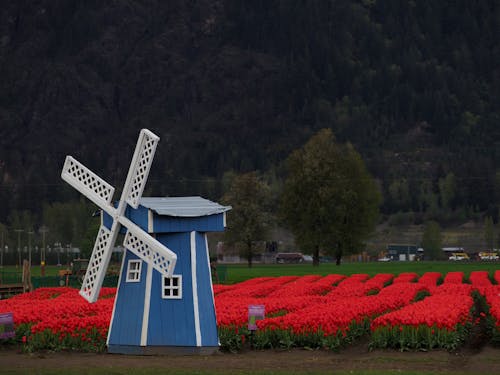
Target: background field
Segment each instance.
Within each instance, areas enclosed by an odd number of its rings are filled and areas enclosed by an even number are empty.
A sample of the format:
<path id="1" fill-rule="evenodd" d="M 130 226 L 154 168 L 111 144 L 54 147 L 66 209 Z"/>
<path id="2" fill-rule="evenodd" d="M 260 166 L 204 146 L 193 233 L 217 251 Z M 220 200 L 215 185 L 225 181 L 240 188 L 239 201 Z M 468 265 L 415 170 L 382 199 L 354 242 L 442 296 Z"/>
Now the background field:
<path id="1" fill-rule="evenodd" d="M 495 270 L 500 269 L 500 263 L 496 262 L 481 262 L 422 261 L 418 262 L 386 262 L 344 263 L 337 267 L 334 263 L 325 263 L 315 267 L 309 264 L 292 264 L 254 265 L 251 269 L 242 264 L 220 265 L 217 268 L 222 280 L 225 275 L 224 283 L 234 283 L 243 281 L 254 277 L 269 276 L 298 275 L 317 274 L 323 275 L 336 274 L 349 275 L 359 273 L 365 273 L 372 276 L 378 273 L 386 273 L 399 274 L 403 272 L 415 272 L 420 275 L 426 272 L 439 272 L 445 274 L 451 271 L 463 271 L 467 278 L 471 271 L 481 270 L 488 271 L 491 275 Z"/>
<path id="2" fill-rule="evenodd" d="M 350 263 L 346 262 L 337 267 L 334 263 L 324 263 L 319 265 L 319 267 L 314 267 L 310 264 L 254 264 L 252 268 L 248 268 L 247 264 L 219 264 L 217 268 L 219 277 L 220 283 L 231 284 L 241 282 L 251 278 L 267 276 L 275 277 L 279 276 L 294 275 L 299 276 L 311 274 L 327 275 L 330 274 L 341 274 L 346 276 L 358 273 L 365 273 L 372 276 L 378 273 L 386 273 L 399 274 L 405 272 L 414 272 L 421 276 L 426 272 L 440 272 L 444 275 L 451 271 L 463 271 L 466 277 L 473 271 L 481 270 L 490 272 L 490 277 L 496 269 L 500 269 L 500 262 L 481 262 L 477 261 L 467 262 L 437 261 L 420 261 L 416 262 L 358 262 Z M 63 270 L 66 267 L 48 266 L 44 268 L 47 277 L 56 277 L 59 270 Z M 6 266 L 2 269 L 4 273 L 20 272 L 20 269 L 13 266 Z M 34 278 L 39 278 L 41 270 L 39 266 L 32 266 L 31 273 Z M 116 269 L 120 265 L 115 265 Z"/>

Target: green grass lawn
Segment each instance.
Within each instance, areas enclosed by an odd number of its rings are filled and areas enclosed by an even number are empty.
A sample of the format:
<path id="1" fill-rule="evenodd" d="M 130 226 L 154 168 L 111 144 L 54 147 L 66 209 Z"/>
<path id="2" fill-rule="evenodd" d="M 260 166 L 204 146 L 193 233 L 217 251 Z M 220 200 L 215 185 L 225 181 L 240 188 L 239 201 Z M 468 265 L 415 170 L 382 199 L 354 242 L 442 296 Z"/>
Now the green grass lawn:
<path id="1" fill-rule="evenodd" d="M 252 278 L 266 276 L 273 276 L 271 277 L 291 275 L 299 276 L 313 274 L 325 275 L 332 274 L 341 274 L 346 276 L 358 273 L 365 273 L 372 276 L 378 273 L 389 273 L 397 275 L 403 272 L 415 272 L 420 275 L 426 272 L 439 272 L 443 275 L 451 271 L 463 271 L 467 278 L 472 271 L 481 270 L 488 271 L 492 277 L 495 271 L 500 269 L 500 262 L 486 262 L 476 261 L 464 262 L 442 261 L 421 261 L 409 262 L 397 261 L 395 262 L 360 262 L 342 263 L 339 267 L 332 263 L 323 263 L 316 267 L 311 264 L 254 264 L 251 269 L 245 264 L 218 264 L 218 271 L 221 282 L 230 284 L 240 282 Z M 66 266 L 45 266 L 45 276 L 57 276 L 60 270 L 66 269 Z M 2 272 L 9 273 L 22 272 L 15 266 L 4 266 Z M 36 277 L 40 276 L 41 270 L 40 266 L 33 266 L 31 270 L 32 277 Z"/>
<path id="2" fill-rule="evenodd" d="M 274 276 L 294 275 L 299 276 L 311 274 L 317 274 L 322 275 L 335 274 L 350 275 L 358 273 L 365 273 L 372 276 L 378 273 L 389 273 L 397 275 L 403 272 L 415 272 L 420 275 L 426 272 L 439 272 L 443 275 L 451 271 L 463 271 L 467 278 L 472 271 L 482 270 L 488 271 L 492 276 L 495 270 L 500 270 L 500 262 L 482 262 L 478 261 L 472 262 L 434 261 L 420 261 L 416 262 L 368 262 L 342 263 L 339 267 L 332 263 L 324 263 L 316 267 L 309 264 L 254 264 L 252 268 L 248 268 L 247 264 L 219 264 L 218 268 L 221 278 L 225 275 L 225 283 L 237 283 L 251 278 L 265 276 Z"/>
<path id="3" fill-rule="evenodd" d="M 68 267 L 67 266 L 63 266 L 49 265 L 50 266 L 45 266 L 45 275 L 48 276 L 54 276 L 58 275 L 59 270 L 64 270 Z M 0 269 L 1 270 L 8 273 L 22 273 L 22 267 L 14 266 L 10 265 L 6 265 L 1 268 Z M 33 265 L 31 268 L 31 275 L 34 276 L 41 276 L 41 269 L 40 265 Z"/>

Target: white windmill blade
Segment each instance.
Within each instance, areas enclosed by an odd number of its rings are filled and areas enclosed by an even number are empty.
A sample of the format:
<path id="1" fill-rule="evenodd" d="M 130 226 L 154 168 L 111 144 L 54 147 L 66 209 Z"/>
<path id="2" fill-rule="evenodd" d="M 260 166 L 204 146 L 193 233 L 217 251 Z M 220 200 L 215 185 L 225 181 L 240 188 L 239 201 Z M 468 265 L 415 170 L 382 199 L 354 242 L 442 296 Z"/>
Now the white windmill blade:
<path id="1" fill-rule="evenodd" d="M 140 133 L 132 161 L 127 177 L 123 192 L 122 198 L 131 206 L 135 209 L 137 208 L 145 186 L 159 139 L 160 138 L 147 129 L 142 129 Z"/>
<path id="2" fill-rule="evenodd" d="M 105 276 L 112 252 L 112 247 L 116 240 L 119 225 L 114 223 L 111 230 L 107 229 L 104 225 L 100 227 L 88 266 L 81 289 L 79 293 L 81 296 L 91 303 L 95 302 L 98 298 L 101 287 Z"/>
<path id="3" fill-rule="evenodd" d="M 114 187 L 113 187 L 71 156 L 67 156 L 63 168 L 61 175 L 62 179 L 64 180 L 88 198 L 98 206 L 109 213 L 110 208 L 112 208 L 111 202 L 114 192 Z"/>
<path id="4" fill-rule="evenodd" d="M 122 217 L 118 219 L 128 228 L 123 244 L 123 246 L 135 254 L 140 258 L 153 266 L 160 273 L 167 277 L 171 277 L 177 260 L 177 256 L 176 254 L 143 230 L 127 219 Z"/>

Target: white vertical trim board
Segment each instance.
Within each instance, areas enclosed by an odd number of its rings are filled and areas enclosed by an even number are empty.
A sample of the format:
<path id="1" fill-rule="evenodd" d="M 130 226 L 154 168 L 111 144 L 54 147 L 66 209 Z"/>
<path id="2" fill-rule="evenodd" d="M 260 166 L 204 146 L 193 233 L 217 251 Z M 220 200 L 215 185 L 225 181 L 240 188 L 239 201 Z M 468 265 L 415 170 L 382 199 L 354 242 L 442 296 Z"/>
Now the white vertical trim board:
<path id="1" fill-rule="evenodd" d="M 212 278 L 210 261 L 210 257 L 208 245 L 207 235 L 205 232 L 204 236 L 206 252 L 208 271 L 209 269 L 209 275 L 210 289 L 212 297 L 212 303 L 214 304 L 214 300 L 213 285 Z M 215 310 L 215 306 L 214 305 L 214 310 Z"/>
<path id="2" fill-rule="evenodd" d="M 199 313 L 198 290 L 197 291 L 196 260 L 196 232 L 192 231 L 190 234 L 191 254 L 192 283 L 193 299 L 194 316 L 195 330 L 196 340 L 196 344 L 199 348 L 201 345 L 201 334 Z"/>
<path id="3" fill-rule="evenodd" d="M 153 222 L 154 218 L 153 211 L 150 209 L 148 209 L 148 231 L 149 233 L 153 233 L 154 229 L 154 224 Z"/>
<path id="4" fill-rule="evenodd" d="M 205 232 L 204 236 L 206 252 L 207 261 L 207 265 L 209 272 L 209 277 L 210 289 L 211 293 L 213 310 L 214 310 L 215 320 L 217 323 L 217 313 L 216 313 L 214 296 L 213 287 L 212 276 L 210 260 L 210 255 L 208 245 L 207 235 Z M 218 344 L 220 347 L 220 340 L 218 337 Z"/>
<path id="5" fill-rule="evenodd" d="M 118 299 L 122 277 L 126 261 L 127 250 L 125 247 L 124 250 L 122 257 L 122 261 L 119 276 L 117 289 L 115 299 L 113 304 L 113 308 L 111 317 L 110 324 L 108 331 L 108 336 L 105 344 L 109 346 L 109 342 L 113 326 L 115 312 L 116 308 L 116 304 Z"/>
<path id="6" fill-rule="evenodd" d="M 140 346 L 146 346 L 147 344 L 150 309 L 151 295 L 152 278 L 153 274 L 153 268 L 151 262 L 147 262 L 147 270 L 145 288 L 144 306 L 143 315 L 141 335 L 141 341 Z"/>

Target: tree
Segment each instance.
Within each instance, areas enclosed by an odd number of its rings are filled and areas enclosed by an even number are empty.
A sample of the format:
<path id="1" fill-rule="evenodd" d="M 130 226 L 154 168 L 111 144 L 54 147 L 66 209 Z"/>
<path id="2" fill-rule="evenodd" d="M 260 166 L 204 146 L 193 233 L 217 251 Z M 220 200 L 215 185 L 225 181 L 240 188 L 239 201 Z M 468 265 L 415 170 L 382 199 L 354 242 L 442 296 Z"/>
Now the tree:
<path id="1" fill-rule="evenodd" d="M 3 266 L 4 262 L 4 253 L 5 247 L 8 242 L 8 232 L 7 228 L 4 224 L 0 223 L 0 266 L 4 267 Z"/>
<path id="2" fill-rule="evenodd" d="M 438 206 L 438 196 L 434 193 L 432 183 L 433 182 L 425 180 L 427 181 L 423 181 L 420 187 L 419 198 L 418 196 L 420 212 L 425 213 L 427 217 L 433 218 L 436 217 L 439 211 Z"/>
<path id="3" fill-rule="evenodd" d="M 337 144 L 331 129 L 322 129 L 315 135 L 300 149 L 294 151 L 287 159 L 287 175 L 284 185 L 281 202 L 281 211 L 285 222 L 290 228 L 298 245 L 304 250 L 313 254 L 313 265 L 319 265 L 319 256 L 320 250 L 335 256 L 337 265 L 340 265 L 342 256 L 360 249 L 364 241 L 372 232 L 376 223 L 381 196 L 377 185 L 368 172 L 361 157 L 350 144 L 341 145 Z"/>
<path id="4" fill-rule="evenodd" d="M 255 251 L 255 245 L 257 241 L 265 240 L 271 220 L 268 208 L 269 190 L 266 184 L 260 180 L 255 172 L 245 173 L 234 177 L 229 189 L 221 201 L 232 206 L 232 210 L 228 214 L 228 227 L 225 233 L 225 238 L 227 242 L 237 244 L 242 244 L 244 248 L 243 254 L 248 262 L 248 267 L 252 267 L 252 262 Z"/>
<path id="5" fill-rule="evenodd" d="M 452 203 L 455 197 L 456 193 L 456 180 L 454 174 L 450 172 L 446 176 L 445 178 L 440 178 L 438 182 L 441 200 L 441 204 L 444 209 L 448 210 L 452 208 Z"/>
<path id="6" fill-rule="evenodd" d="M 484 237 L 487 249 L 492 250 L 494 247 L 495 238 L 494 227 L 493 219 L 489 216 L 487 216 L 484 221 Z"/>
<path id="7" fill-rule="evenodd" d="M 422 246 L 424 250 L 424 254 L 431 260 L 438 260 L 443 258 L 442 246 L 441 233 L 441 229 L 438 223 L 434 221 L 429 221 L 426 225 L 422 237 Z"/>
<path id="8" fill-rule="evenodd" d="M 398 179 L 392 182 L 388 189 L 388 192 L 394 207 L 400 210 L 406 211 L 409 210 L 411 199 L 409 188 L 408 180 L 405 178 L 401 178 L 403 179 Z"/>
<path id="9" fill-rule="evenodd" d="M 49 230 L 47 238 L 47 242 L 59 242 L 63 244 L 70 244 L 81 247 L 83 241 L 89 241 L 85 238 L 89 236 L 88 229 L 90 227 L 94 228 L 96 219 L 92 215 L 96 208 L 93 204 L 88 202 L 82 198 L 78 201 L 74 201 L 62 203 L 57 202 L 50 204 L 45 204 L 43 210 L 43 223 L 47 226 Z"/>

